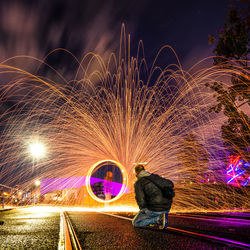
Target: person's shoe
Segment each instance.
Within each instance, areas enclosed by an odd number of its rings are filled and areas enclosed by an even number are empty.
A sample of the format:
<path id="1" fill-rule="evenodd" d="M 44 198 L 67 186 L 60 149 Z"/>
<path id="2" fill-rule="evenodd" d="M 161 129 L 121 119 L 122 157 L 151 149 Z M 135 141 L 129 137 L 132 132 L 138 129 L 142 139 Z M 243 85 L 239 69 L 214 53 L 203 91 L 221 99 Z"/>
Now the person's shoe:
<path id="1" fill-rule="evenodd" d="M 161 215 L 160 214 L 158 222 L 159 228 L 159 229 L 163 229 L 167 228 L 167 218 L 165 213 Z"/>
<path id="2" fill-rule="evenodd" d="M 159 229 L 159 227 L 158 223 L 156 224 L 150 224 L 144 227 L 146 228 L 155 229 Z"/>
<path id="3" fill-rule="evenodd" d="M 165 218 L 165 223 L 164 228 L 165 230 L 168 226 L 168 213 L 164 214 Z"/>

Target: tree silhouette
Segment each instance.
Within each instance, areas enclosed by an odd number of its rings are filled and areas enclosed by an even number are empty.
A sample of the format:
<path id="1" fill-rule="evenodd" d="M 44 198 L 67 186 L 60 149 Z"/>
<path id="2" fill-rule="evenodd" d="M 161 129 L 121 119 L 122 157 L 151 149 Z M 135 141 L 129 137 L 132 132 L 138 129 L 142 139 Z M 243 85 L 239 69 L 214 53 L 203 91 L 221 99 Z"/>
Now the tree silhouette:
<path id="1" fill-rule="evenodd" d="M 212 90 L 216 92 L 216 104 L 211 107 L 209 111 L 213 111 L 217 113 L 223 111 L 224 115 L 229 119 L 221 126 L 222 137 L 225 146 L 231 155 L 240 155 L 245 160 L 249 162 L 249 151 L 250 131 L 249 127 L 250 123 L 249 117 L 239 108 L 244 105 L 249 108 L 250 104 L 250 77 L 248 64 L 250 47 L 249 46 L 250 19 L 249 10 L 249 3 L 245 1 L 240 1 L 244 4 L 243 9 L 232 5 L 230 6 L 227 20 L 223 28 L 218 31 L 217 38 L 210 35 L 209 39 L 209 43 L 217 42 L 213 52 L 215 53 L 214 64 L 223 68 L 240 70 L 241 74 L 232 74 L 231 85 L 227 88 L 220 82 L 216 82 L 212 84 L 207 84 Z"/>

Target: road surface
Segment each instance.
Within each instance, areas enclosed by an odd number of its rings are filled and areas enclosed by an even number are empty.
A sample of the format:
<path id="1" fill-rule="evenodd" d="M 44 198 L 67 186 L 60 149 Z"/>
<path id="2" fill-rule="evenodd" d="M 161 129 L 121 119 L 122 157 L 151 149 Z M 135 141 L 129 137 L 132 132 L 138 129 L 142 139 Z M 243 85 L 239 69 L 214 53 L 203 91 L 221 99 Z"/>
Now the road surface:
<path id="1" fill-rule="evenodd" d="M 216 235 L 221 237 L 230 238 L 235 241 L 239 241 L 248 243 L 249 227 L 249 222 L 247 217 L 242 220 L 238 218 L 208 218 L 205 216 L 199 218 L 191 215 L 170 215 L 169 219 L 169 229 L 163 231 L 152 229 L 143 229 L 133 228 L 130 220 L 116 217 L 96 212 L 85 212 L 67 211 L 68 217 L 72 224 L 82 249 L 182 249 L 237 249 L 236 245 L 209 239 L 172 230 L 170 228 L 180 228 L 194 232 L 211 235 Z M 62 211 L 60 208 L 52 207 L 33 207 L 35 208 L 17 209 L 0 212 L 0 229 L 0 249 L 58 249 L 60 238 L 63 234 L 60 224 Z M 242 247 L 243 250 L 249 247 Z"/>

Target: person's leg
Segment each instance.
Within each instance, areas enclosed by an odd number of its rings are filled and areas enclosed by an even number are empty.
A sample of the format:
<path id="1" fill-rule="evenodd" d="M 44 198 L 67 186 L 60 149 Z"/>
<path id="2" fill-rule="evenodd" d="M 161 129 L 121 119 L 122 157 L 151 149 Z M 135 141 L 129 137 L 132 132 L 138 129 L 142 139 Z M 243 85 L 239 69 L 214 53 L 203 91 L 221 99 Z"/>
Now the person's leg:
<path id="1" fill-rule="evenodd" d="M 148 217 L 145 212 L 146 209 L 143 209 L 139 211 L 137 215 L 133 218 L 132 223 L 134 227 L 140 227 L 140 222 L 143 220 L 148 218 Z"/>
<path id="2" fill-rule="evenodd" d="M 135 216 L 132 222 L 133 226 L 136 227 L 141 227 L 146 226 L 150 224 L 156 224 L 158 221 L 160 215 L 164 213 L 165 213 L 165 211 L 161 212 L 157 212 L 146 209 L 143 209 Z"/>
<path id="3" fill-rule="evenodd" d="M 164 211 L 163 216 L 162 215 L 159 219 L 159 223 L 158 221 L 159 225 L 159 229 L 166 229 L 168 225 L 168 216 L 169 210 L 165 210 L 167 211 Z"/>

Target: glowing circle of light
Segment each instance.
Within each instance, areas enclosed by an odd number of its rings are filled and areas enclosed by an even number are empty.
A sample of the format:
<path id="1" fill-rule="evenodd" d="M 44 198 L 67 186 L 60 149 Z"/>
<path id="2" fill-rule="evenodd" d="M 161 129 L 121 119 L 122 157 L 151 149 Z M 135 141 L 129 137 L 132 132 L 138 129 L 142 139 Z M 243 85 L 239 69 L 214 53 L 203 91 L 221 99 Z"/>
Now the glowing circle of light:
<path id="1" fill-rule="evenodd" d="M 119 199 L 124 193 L 125 192 L 128 185 L 128 175 L 126 170 L 123 165 L 113 160 L 101 160 L 103 161 L 96 162 L 89 170 L 86 177 L 86 184 L 87 190 L 91 197 L 97 201 L 99 202 L 106 203 L 112 202 Z M 107 162 L 110 162 L 114 164 L 121 170 L 122 174 L 122 187 L 118 194 L 115 198 L 108 200 L 104 200 L 96 196 L 93 192 L 91 188 L 90 181 L 91 176 L 95 168 L 100 165 Z"/>

